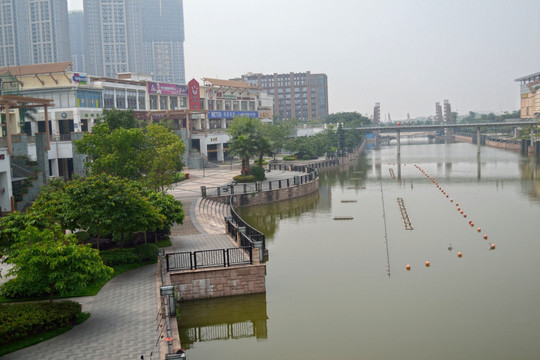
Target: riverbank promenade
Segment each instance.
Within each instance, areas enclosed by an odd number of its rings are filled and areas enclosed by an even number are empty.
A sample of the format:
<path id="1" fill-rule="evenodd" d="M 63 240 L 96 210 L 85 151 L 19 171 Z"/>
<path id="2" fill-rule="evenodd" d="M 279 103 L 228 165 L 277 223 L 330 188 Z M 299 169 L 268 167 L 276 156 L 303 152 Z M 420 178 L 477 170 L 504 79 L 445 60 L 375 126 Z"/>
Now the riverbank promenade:
<path id="1" fill-rule="evenodd" d="M 96 296 L 72 299 L 83 304 L 83 312 L 90 312 L 91 316 L 88 320 L 65 333 L 54 338 L 24 349 L 5 355 L 2 359 L 18 360 L 33 358 L 38 358 L 42 360 L 74 359 L 123 359 L 157 359 L 164 358 L 164 353 L 160 358 L 158 314 L 159 289 L 156 283 L 158 267 L 154 264 L 119 275 L 107 283 Z M 201 186 L 216 187 L 228 184 L 240 171 L 239 165 L 231 164 L 201 170 L 186 170 L 190 175 L 189 179 L 176 184 L 169 192 L 178 200 L 183 201 L 185 216 L 184 224 L 174 227 L 171 231 L 172 247 L 165 248 L 166 252 L 203 250 L 221 248 L 227 248 L 235 246 L 225 232 L 223 215 L 217 216 L 215 212 L 210 212 L 203 206 L 196 206 L 201 199 Z M 268 181 L 292 177 L 294 173 L 287 171 L 273 171 L 267 173 Z"/>

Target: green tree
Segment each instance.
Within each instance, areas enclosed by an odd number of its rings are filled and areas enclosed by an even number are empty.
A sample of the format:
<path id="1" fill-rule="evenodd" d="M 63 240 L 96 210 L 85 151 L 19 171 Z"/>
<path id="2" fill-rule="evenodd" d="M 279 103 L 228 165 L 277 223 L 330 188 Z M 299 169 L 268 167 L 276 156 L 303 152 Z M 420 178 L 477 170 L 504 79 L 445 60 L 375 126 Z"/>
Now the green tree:
<path id="1" fill-rule="evenodd" d="M 367 117 L 357 112 L 339 112 L 341 113 L 336 113 L 328 115 L 325 120 L 326 123 L 330 123 L 335 124 L 343 123 L 344 127 L 348 128 L 355 127 L 360 127 L 371 123 L 371 120 Z"/>
<path id="2" fill-rule="evenodd" d="M 148 230 L 154 231 L 156 243 L 157 241 L 157 230 L 162 229 L 170 229 L 175 224 L 182 224 L 184 220 L 183 204 L 175 199 L 172 195 L 161 192 L 151 191 L 147 193 L 148 200 L 153 207 L 159 211 L 163 218 L 154 220 L 154 224 L 149 224 Z"/>
<path id="3" fill-rule="evenodd" d="M 30 216 L 41 221 L 44 224 L 55 224 L 60 225 L 63 229 L 67 229 L 63 215 L 64 214 L 65 192 L 65 183 L 62 179 L 50 179 L 47 184 L 41 187 L 40 192 L 37 198 L 30 208 L 25 212 Z"/>
<path id="4" fill-rule="evenodd" d="M 133 110 L 104 109 L 102 116 L 98 119 L 97 123 L 106 123 L 111 131 L 121 128 L 130 129 L 139 127 L 137 119 L 135 117 Z"/>
<path id="5" fill-rule="evenodd" d="M 184 148 L 184 144 L 178 136 L 163 126 L 154 124 L 150 124 L 145 130 L 146 139 L 149 145 L 144 152 L 144 163 L 145 167 L 143 181 L 151 188 L 157 191 L 159 190 L 163 191 L 167 187 L 174 182 L 176 173 L 183 168 L 182 159 Z"/>
<path id="6" fill-rule="evenodd" d="M 75 142 L 76 148 L 79 153 L 84 153 L 89 157 L 91 161 L 86 163 L 90 174 L 96 174 L 105 173 L 113 176 L 117 176 L 134 180 L 139 179 L 142 175 L 143 159 L 142 152 L 146 147 L 144 134 L 142 129 L 135 128 L 129 129 L 121 128 L 111 131 L 107 123 L 102 123 L 94 126 L 91 133 L 85 133 L 81 139 Z"/>
<path id="7" fill-rule="evenodd" d="M 78 229 L 86 230 L 97 237 L 97 246 L 99 250 L 101 235 L 117 232 L 121 235 L 121 247 L 124 242 L 126 233 L 146 230 L 150 223 L 163 221 L 163 215 L 153 208 L 142 192 L 140 186 L 129 180 L 102 174 L 74 180 L 67 184 L 65 190 L 66 196 L 63 208 L 64 218 L 68 229 L 74 231 Z"/>
<path id="8" fill-rule="evenodd" d="M 21 283 L 48 289 L 50 303 L 55 293 L 65 294 L 66 292 L 83 288 L 96 282 L 109 279 L 114 270 L 104 265 L 98 251 L 87 245 L 79 245 L 76 237 L 72 234 L 66 235 L 58 226 L 51 229 L 39 229 L 29 226 L 21 232 L 21 238 L 25 239 L 15 244 L 15 254 L 9 256 L 6 262 L 14 266 L 7 273 L 11 276 L 16 276 Z"/>
<path id="9" fill-rule="evenodd" d="M 37 219 L 26 213 L 24 214 L 17 211 L 10 213 L 0 219 L 0 258 L 3 256 L 10 256 L 13 251 L 13 246 L 19 242 L 21 238 L 21 233 L 29 226 L 31 226 L 43 228 L 43 224 Z"/>
<path id="10" fill-rule="evenodd" d="M 285 141 L 293 135 L 293 132 L 296 126 L 296 122 L 292 120 L 286 120 L 272 124 L 267 124 L 263 125 L 262 129 L 263 135 L 269 138 L 272 146 L 271 152 L 275 155 L 282 149 L 284 149 Z"/>
<path id="11" fill-rule="evenodd" d="M 94 126 L 92 133 L 84 134 L 82 139 L 75 142 L 77 152 L 87 154 L 91 161 L 86 163 L 90 174 L 98 174 L 102 173 L 134 180 L 138 180 L 157 190 L 162 190 L 174 181 L 174 174 L 182 169 L 182 156 L 185 148 L 182 139 L 164 126 L 154 124 L 144 128 L 133 128 L 127 129 L 122 127 L 112 130 L 106 122 Z"/>

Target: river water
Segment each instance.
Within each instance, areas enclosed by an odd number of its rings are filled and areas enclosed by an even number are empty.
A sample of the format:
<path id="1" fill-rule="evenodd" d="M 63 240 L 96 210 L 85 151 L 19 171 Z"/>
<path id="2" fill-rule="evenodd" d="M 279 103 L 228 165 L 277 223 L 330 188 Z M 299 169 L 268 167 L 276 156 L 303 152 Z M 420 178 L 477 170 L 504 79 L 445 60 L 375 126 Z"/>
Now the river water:
<path id="1" fill-rule="evenodd" d="M 396 147 L 368 150 L 352 167 L 321 174 L 319 193 L 293 201 L 242 210 L 242 217 L 266 234 L 270 257 L 267 266 L 267 293 L 260 295 L 189 302 L 180 305 L 180 324 L 181 340 L 190 360 L 209 359 L 515 359 L 539 359 L 540 354 L 540 182 L 535 177 L 538 165 L 514 152 L 483 147 L 478 161 L 475 144 L 414 144 L 401 146 L 401 182 L 396 161 Z M 406 230 L 398 198 L 402 199 L 412 230 Z M 335 217 L 352 217 L 352 220 L 334 220 Z"/>

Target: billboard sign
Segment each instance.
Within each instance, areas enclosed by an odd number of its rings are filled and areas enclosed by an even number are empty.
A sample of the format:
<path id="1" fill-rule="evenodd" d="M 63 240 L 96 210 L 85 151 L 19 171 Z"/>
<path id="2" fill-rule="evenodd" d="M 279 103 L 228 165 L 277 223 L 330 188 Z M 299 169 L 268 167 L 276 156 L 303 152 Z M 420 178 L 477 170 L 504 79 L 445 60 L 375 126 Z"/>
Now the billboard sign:
<path id="1" fill-rule="evenodd" d="M 149 95 L 159 95 L 178 96 L 182 96 L 187 97 L 188 95 L 187 86 L 183 85 L 172 84 L 156 82 L 147 82 L 147 89 Z"/>

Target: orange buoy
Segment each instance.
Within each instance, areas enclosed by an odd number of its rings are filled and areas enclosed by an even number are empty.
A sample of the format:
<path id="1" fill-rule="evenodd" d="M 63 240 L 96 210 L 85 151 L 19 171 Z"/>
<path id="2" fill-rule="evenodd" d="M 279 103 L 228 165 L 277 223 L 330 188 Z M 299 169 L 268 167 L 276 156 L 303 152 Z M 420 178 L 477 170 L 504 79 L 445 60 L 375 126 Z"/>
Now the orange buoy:
<path id="1" fill-rule="evenodd" d="M 461 259 L 462 255 L 462 252 L 458 252 L 457 256 L 458 254 L 458 258 L 459 256 Z"/>
<path id="2" fill-rule="evenodd" d="M 488 236 L 486 234 L 483 236 L 484 240 L 487 240 L 488 238 Z"/>
<path id="3" fill-rule="evenodd" d="M 411 267 L 408 263 L 406 266 L 406 270 L 409 271 L 410 271 Z"/>
<path id="4" fill-rule="evenodd" d="M 450 197 L 448 196 L 450 195 L 446 194 L 446 198 Z"/>
<path id="5" fill-rule="evenodd" d="M 481 228 L 479 226 L 477 229 L 478 232 L 481 232 Z"/>
<path id="6" fill-rule="evenodd" d="M 468 216 L 465 214 L 463 214 L 463 217 L 466 218 Z"/>
<path id="7" fill-rule="evenodd" d="M 459 204 L 460 203 L 456 202 L 456 206 L 459 206 Z"/>
<path id="8" fill-rule="evenodd" d="M 493 249 L 491 250 L 495 249 L 495 244 L 492 243 L 490 246 L 490 249 Z"/>
<path id="9" fill-rule="evenodd" d="M 460 211 L 462 209 L 459 207 L 457 207 L 457 211 Z"/>
<path id="10" fill-rule="evenodd" d="M 470 225 L 472 226 L 470 227 L 474 227 L 474 222 L 471 221 Z"/>
<path id="11" fill-rule="evenodd" d="M 425 264 L 426 267 L 429 267 L 430 266 L 430 262 L 428 261 L 426 261 Z"/>
<path id="12" fill-rule="evenodd" d="M 460 210 L 460 214 L 463 214 L 463 210 Z"/>
<path id="13" fill-rule="evenodd" d="M 453 199 L 450 199 L 450 202 L 453 202 Z"/>

